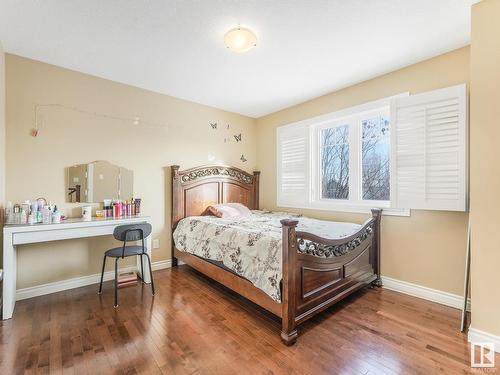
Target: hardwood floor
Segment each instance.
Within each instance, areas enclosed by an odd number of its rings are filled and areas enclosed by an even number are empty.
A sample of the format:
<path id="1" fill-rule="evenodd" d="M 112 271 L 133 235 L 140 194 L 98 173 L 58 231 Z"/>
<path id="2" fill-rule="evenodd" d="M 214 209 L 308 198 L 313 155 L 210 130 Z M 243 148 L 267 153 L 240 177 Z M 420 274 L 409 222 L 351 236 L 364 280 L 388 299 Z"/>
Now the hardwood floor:
<path id="1" fill-rule="evenodd" d="M 469 367 L 470 355 L 466 335 L 458 332 L 460 311 L 384 289 L 362 291 L 299 327 L 299 338 L 296 345 L 287 347 L 279 341 L 280 322 L 270 314 L 185 266 L 154 272 L 157 295 L 152 297 L 148 285 L 120 289 L 120 307 L 114 310 L 112 282 L 105 283 L 102 296 L 97 294 L 98 284 L 17 302 L 13 320 L 0 322 L 0 374 L 38 373 L 53 374 L 162 374 L 392 374 L 479 373 Z"/>

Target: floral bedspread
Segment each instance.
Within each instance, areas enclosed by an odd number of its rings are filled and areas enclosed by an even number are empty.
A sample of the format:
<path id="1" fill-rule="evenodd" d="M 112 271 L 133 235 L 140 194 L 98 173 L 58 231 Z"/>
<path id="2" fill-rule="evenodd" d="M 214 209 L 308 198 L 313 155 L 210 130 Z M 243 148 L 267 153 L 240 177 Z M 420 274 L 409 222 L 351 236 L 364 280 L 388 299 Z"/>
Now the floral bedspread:
<path id="1" fill-rule="evenodd" d="M 180 251 L 185 251 L 203 258 L 221 262 L 235 273 L 247 279 L 277 302 L 281 301 L 280 290 L 280 283 L 282 276 L 282 227 L 280 221 L 285 218 L 296 218 L 299 222 L 297 230 L 310 232 L 325 238 L 335 239 L 349 236 L 361 228 L 360 224 L 344 223 L 316 220 L 289 213 L 264 211 L 253 211 L 250 216 L 224 219 L 213 216 L 195 216 L 182 219 L 179 223 L 173 235 L 176 248 Z"/>

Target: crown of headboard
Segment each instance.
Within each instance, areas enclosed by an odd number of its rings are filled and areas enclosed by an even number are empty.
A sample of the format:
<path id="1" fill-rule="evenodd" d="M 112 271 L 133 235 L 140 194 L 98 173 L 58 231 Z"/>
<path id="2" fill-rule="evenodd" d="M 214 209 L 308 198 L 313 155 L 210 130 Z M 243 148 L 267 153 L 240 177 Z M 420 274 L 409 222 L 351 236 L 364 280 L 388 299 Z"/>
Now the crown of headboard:
<path id="1" fill-rule="evenodd" d="M 178 174 L 182 183 L 187 183 L 206 178 L 220 177 L 224 177 L 231 178 L 237 181 L 248 184 L 253 184 L 254 176 L 240 169 L 234 167 L 226 166 L 207 166 L 205 167 L 199 167 L 183 171 L 178 171 L 177 167 Z"/>
<path id="2" fill-rule="evenodd" d="M 180 219 L 189 216 L 197 216 L 202 214 L 209 205 L 232 202 L 241 203 L 252 209 L 258 209 L 259 201 L 259 180 L 260 172 L 256 171 L 250 174 L 238 168 L 224 165 L 201 166 L 181 171 L 179 166 L 171 166 L 172 190 L 172 226 L 174 229 Z"/>

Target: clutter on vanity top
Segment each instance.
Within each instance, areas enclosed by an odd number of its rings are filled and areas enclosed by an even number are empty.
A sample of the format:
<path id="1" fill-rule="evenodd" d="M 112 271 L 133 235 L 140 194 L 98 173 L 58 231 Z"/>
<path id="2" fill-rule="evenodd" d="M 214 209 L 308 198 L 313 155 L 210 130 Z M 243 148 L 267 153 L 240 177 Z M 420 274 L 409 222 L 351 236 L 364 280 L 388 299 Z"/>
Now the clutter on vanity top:
<path id="1" fill-rule="evenodd" d="M 5 220 L 6 224 L 34 224 L 41 223 L 46 224 L 55 223 L 59 223 L 65 218 L 58 209 L 56 205 L 53 205 L 44 198 L 39 198 L 32 201 L 28 200 L 20 204 L 17 203 L 13 205 L 12 202 L 8 202 L 5 211 Z"/>
<path id="2" fill-rule="evenodd" d="M 140 215 L 141 211 L 141 198 L 133 198 L 129 201 L 125 201 L 105 199 L 103 203 L 103 210 L 96 210 L 96 216 L 106 218 L 116 218 L 123 217 Z"/>
<path id="3" fill-rule="evenodd" d="M 33 201 L 27 200 L 22 204 L 8 202 L 5 211 L 5 224 L 46 224 L 59 223 L 67 218 L 58 210 L 57 205 L 53 205 L 44 198 L 39 198 Z M 105 199 L 103 205 L 103 210 L 96 210 L 96 216 L 100 218 L 119 218 L 140 215 L 141 211 L 141 198 L 133 198 L 129 201 Z M 82 217 L 86 220 L 91 220 L 91 206 L 84 206 L 82 209 Z"/>

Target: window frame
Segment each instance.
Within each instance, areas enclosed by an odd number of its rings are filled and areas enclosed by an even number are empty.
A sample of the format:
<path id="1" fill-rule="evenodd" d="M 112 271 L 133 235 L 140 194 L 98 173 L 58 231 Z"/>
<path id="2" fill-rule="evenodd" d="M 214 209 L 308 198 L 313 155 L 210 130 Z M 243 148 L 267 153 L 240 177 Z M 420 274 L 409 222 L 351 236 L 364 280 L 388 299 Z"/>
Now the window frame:
<path id="1" fill-rule="evenodd" d="M 311 179 L 312 183 L 311 190 L 311 201 L 320 201 L 333 202 L 338 204 L 342 204 L 351 201 L 352 194 L 351 194 L 353 182 L 351 176 L 351 171 L 353 166 L 351 154 L 352 152 L 352 133 L 350 124 L 342 119 L 325 123 L 320 126 L 312 126 L 312 141 L 311 154 L 312 168 Z M 321 167 L 323 146 L 322 145 L 321 134 L 324 129 L 335 129 L 347 125 L 348 131 L 349 160 L 348 164 L 349 178 L 349 194 L 347 199 L 322 198 L 322 169 Z"/>
<path id="2" fill-rule="evenodd" d="M 312 166 L 311 203 L 313 207 L 320 208 L 326 208 L 342 210 L 349 210 L 360 208 L 380 207 L 386 209 L 391 207 L 391 201 L 373 200 L 362 199 L 362 121 L 380 115 L 386 116 L 390 118 L 390 103 L 382 103 L 381 107 L 374 106 L 370 108 L 362 108 L 365 110 L 357 110 L 357 107 L 353 108 L 351 113 L 345 112 L 342 116 L 334 117 L 330 120 L 317 124 L 312 125 Z M 324 129 L 333 128 L 344 125 L 348 125 L 349 133 L 349 199 L 335 199 L 322 197 L 322 179 L 321 157 L 322 155 L 321 134 Z"/>
<path id="3" fill-rule="evenodd" d="M 310 197 L 307 203 L 303 205 L 285 204 L 279 204 L 279 195 L 277 196 L 278 206 L 294 208 L 360 213 L 368 213 L 373 206 L 383 208 L 383 215 L 410 216 L 410 209 L 391 208 L 391 201 L 364 200 L 360 199 L 351 200 L 353 191 L 357 197 L 362 197 L 362 180 L 354 182 L 350 172 L 355 170 L 358 176 L 362 176 L 362 161 L 360 161 L 362 143 L 361 132 L 361 117 L 366 117 L 367 114 L 374 113 L 383 108 L 387 116 L 391 117 L 391 102 L 396 98 L 409 96 L 409 91 L 396 95 L 355 106 L 287 125 L 285 127 L 306 126 L 309 130 L 309 163 L 310 167 L 309 184 Z M 320 139 L 321 129 L 332 127 L 332 124 L 344 125 L 346 120 L 352 118 L 358 118 L 357 126 L 349 126 L 349 200 L 321 198 L 320 163 Z M 354 153 L 352 149 L 353 145 L 358 152 Z M 278 177 L 277 182 L 279 182 L 279 168 L 277 168 Z M 391 180 L 391 191 L 392 189 L 392 178 Z"/>

